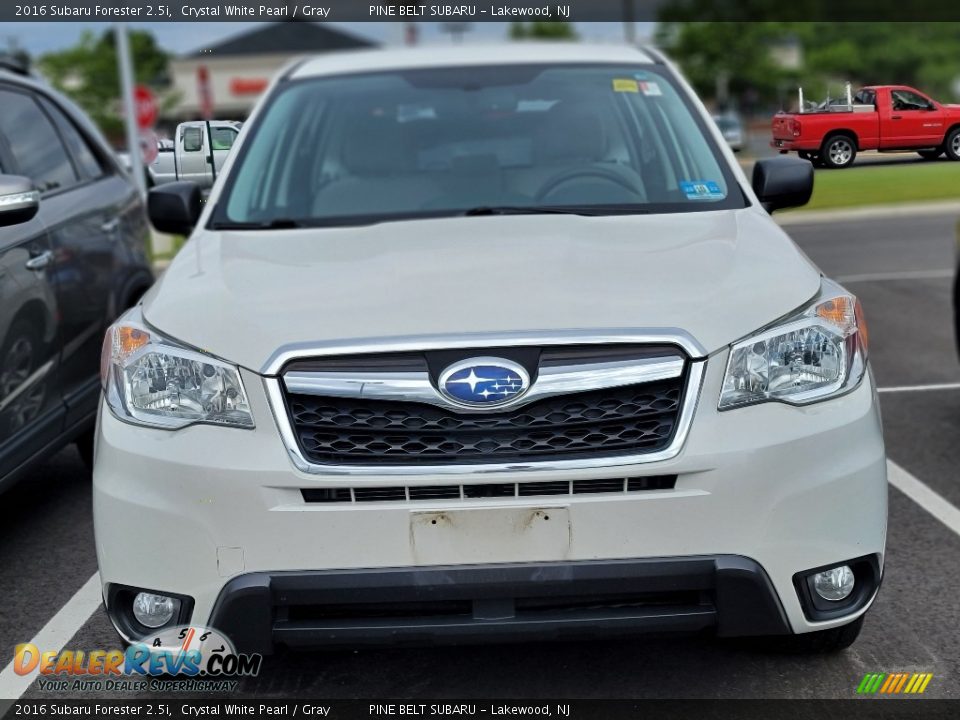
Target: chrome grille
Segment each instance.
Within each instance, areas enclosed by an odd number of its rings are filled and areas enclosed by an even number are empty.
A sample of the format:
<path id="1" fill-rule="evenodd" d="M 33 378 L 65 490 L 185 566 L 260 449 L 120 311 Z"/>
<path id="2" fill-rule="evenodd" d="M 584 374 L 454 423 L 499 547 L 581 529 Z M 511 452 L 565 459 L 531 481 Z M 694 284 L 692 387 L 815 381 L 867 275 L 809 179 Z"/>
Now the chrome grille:
<path id="1" fill-rule="evenodd" d="M 535 334 L 509 335 L 499 344 L 467 346 L 457 337 L 445 348 L 436 337 L 419 340 L 424 350 L 416 350 L 415 339 L 358 345 L 295 355 L 289 354 L 264 383 L 284 441 L 295 467 L 307 473 L 363 476 L 436 474 L 445 475 L 479 472 L 504 472 L 539 468 L 560 469 L 612 467 L 674 458 L 684 443 L 700 391 L 705 363 L 688 353 L 702 350 L 684 333 L 645 335 L 617 330 L 593 334 L 567 333 L 571 344 L 559 344 L 559 336 L 544 336 L 549 342 L 540 346 L 521 342 L 541 338 Z M 438 387 L 441 375 L 459 360 L 504 359 L 522 366 L 531 379 L 529 390 L 502 407 L 474 408 L 452 402 Z"/>
<path id="2" fill-rule="evenodd" d="M 420 403 L 317 396 L 287 393 L 286 400 L 295 436 L 306 459 L 316 464 L 434 464 L 503 462 L 561 459 L 617 454 L 655 452 L 667 447 L 674 433 L 684 390 L 684 376 L 664 381 L 557 396 L 511 410 L 485 414 L 467 414 Z"/>

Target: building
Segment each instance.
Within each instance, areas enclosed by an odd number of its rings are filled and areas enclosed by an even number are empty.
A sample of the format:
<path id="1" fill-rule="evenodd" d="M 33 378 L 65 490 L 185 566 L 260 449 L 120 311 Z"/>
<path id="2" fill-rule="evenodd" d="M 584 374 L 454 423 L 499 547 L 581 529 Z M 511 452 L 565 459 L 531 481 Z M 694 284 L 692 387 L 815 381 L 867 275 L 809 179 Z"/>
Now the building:
<path id="1" fill-rule="evenodd" d="M 177 102 L 163 115 L 163 125 L 172 126 L 181 121 L 199 119 L 203 115 L 199 77 L 207 74 L 214 118 L 244 120 L 275 73 L 290 60 L 302 55 L 374 47 L 376 43 L 332 27 L 311 22 L 292 21 L 267 24 L 170 61 L 171 91 Z"/>

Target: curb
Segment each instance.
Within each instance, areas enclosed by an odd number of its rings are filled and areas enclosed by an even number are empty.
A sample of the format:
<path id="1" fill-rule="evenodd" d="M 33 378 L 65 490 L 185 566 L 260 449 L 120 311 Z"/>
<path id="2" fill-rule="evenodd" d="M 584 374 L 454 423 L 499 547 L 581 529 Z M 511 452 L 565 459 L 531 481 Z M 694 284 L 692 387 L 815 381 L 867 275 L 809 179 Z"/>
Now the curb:
<path id="1" fill-rule="evenodd" d="M 826 223 L 896 218 L 932 214 L 954 214 L 960 217 L 960 200 L 951 200 L 889 205 L 861 206 L 854 208 L 842 208 L 834 210 L 799 210 L 785 214 L 774 216 L 775 221 L 782 226 L 801 224 Z"/>

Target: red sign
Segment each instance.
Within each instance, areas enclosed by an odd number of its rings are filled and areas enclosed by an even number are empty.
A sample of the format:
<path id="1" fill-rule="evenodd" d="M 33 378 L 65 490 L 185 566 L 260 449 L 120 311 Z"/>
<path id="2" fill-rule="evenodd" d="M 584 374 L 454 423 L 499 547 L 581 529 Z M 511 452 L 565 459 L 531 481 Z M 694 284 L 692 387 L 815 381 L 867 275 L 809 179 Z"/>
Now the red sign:
<path id="1" fill-rule="evenodd" d="M 267 88 L 269 81 L 267 78 L 245 78 L 237 77 L 230 80 L 230 90 L 231 94 L 239 96 L 246 95 L 259 95 Z"/>
<path id="2" fill-rule="evenodd" d="M 213 100 L 208 69 L 204 64 L 197 67 L 197 74 L 199 106 L 201 118 L 207 120 L 212 119 L 213 115 Z"/>
<path id="3" fill-rule="evenodd" d="M 143 131 L 148 130 L 152 128 L 157 119 L 158 111 L 156 101 L 154 96 L 150 89 L 142 85 L 137 85 L 134 89 L 135 112 L 138 128 Z"/>

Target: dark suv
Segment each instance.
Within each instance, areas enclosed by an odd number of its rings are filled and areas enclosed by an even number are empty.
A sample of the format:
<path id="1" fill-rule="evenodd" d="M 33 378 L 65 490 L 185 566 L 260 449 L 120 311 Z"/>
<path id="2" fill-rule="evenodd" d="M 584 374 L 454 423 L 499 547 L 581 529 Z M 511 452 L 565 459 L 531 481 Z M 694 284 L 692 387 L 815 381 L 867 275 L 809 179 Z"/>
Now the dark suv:
<path id="1" fill-rule="evenodd" d="M 30 465 L 75 440 L 88 463 L 92 452 L 92 429 L 100 390 L 99 359 L 104 329 L 153 283 L 147 252 L 149 233 L 143 203 L 136 188 L 94 126 L 74 105 L 45 86 L 0 61 L 0 491 L 16 480 Z"/>

